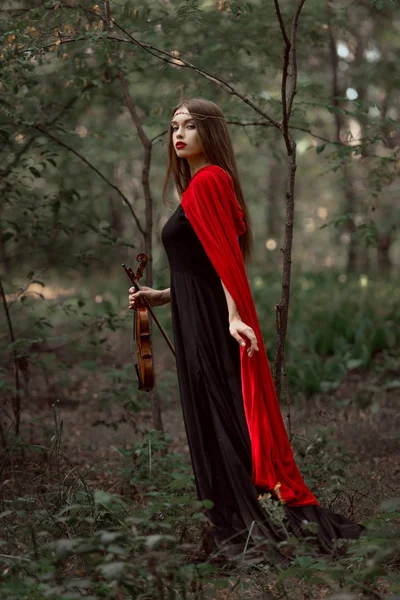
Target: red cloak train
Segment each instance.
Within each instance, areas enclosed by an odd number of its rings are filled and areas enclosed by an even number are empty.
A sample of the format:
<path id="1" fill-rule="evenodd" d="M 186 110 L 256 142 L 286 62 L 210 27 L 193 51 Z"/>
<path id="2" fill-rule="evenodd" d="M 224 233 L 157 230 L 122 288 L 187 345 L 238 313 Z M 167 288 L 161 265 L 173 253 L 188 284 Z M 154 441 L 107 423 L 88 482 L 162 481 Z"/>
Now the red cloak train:
<path id="1" fill-rule="evenodd" d="M 238 239 L 246 230 L 243 211 L 237 200 L 231 175 L 218 165 L 207 165 L 196 172 L 182 196 L 182 207 L 189 221 L 220 278 L 233 298 L 242 320 L 253 329 L 257 338 L 259 350 L 250 358 L 247 353 L 249 341 L 245 336 L 246 346 L 240 346 L 241 376 L 244 407 L 252 447 L 252 482 L 261 489 L 273 491 L 289 506 L 320 505 L 316 498 L 306 485 L 296 464 L 284 423 L 272 376 Z"/>

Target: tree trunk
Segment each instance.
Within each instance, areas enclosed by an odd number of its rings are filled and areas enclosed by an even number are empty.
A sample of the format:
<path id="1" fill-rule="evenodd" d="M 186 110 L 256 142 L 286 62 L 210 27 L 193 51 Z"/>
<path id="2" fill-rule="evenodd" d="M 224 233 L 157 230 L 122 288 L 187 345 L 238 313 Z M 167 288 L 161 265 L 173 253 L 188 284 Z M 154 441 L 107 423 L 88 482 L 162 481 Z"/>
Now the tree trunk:
<path id="1" fill-rule="evenodd" d="M 390 257 L 389 252 L 392 242 L 392 237 L 391 232 L 384 234 L 380 233 L 378 237 L 377 256 L 377 260 L 378 274 L 380 277 L 385 276 L 390 277 L 392 270 L 392 265 Z"/>

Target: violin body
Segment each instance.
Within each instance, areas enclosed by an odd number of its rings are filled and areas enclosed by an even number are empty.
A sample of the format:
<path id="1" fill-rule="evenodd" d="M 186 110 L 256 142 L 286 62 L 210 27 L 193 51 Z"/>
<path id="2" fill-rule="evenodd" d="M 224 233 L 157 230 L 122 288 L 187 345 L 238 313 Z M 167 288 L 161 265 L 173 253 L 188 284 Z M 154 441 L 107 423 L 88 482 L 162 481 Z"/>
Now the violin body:
<path id="1" fill-rule="evenodd" d="M 150 324 L 149 313 L 157 325 L 173 354 L 175 357 L 175 349 L 146 298 L 144 296 L 138 298 L 134 309 L 133 338 L 136 342 L 136 352 L 137 362 L 135 362 L 135 368 L 138 380 L 138 389 L 144 391 L 152 391 L 154 385 L 153 370 L 153 363 L 152 346 L 150 336 Z M 142 275 L 148 261 L 148 256 L 144 253 L 139 253 L 135 259 L 140 263 L 134 275 L 132 269 L 124 264 L 122 266 L 130 279 L 136 291 L 140 291 L 141 287 L 138 281 Z"/>
<path id="2" fill-rule="evenodd" d="M 144 307 L 139 307 L 134 309 L 133 340 L 140 340 L 137 346 L 141 349 L 136 353 L 137 357 L 137 362 L 135 362 L 135 368 L 138 379 L 138 389 L 140 390 L 150 392 L 153 388 L 154 383 L 153 376 L 153 362 L 151 341 L 150 334 L 150 322 L 148 309 Z"/>
<path id="3" fill-rule="evenodd" d="M 153 362 L 152 347 L 150 335 L 150 324 L 149 311 L 139 297 L 134 309 L 133 330 L 133 338 L 136 343 L 136 359 L 135 366 L 138 382 L 138 389 L 142 391 L 152 391 L 154 385 L 153 370 Z M 144 253 L 139 253 L 136 258 L 140 263 L 135 275 L 130 267 L 123 266 L 136 290 L 138 292 L 141 288 L 138 282 L 148 261 L 148 256 Z"/>

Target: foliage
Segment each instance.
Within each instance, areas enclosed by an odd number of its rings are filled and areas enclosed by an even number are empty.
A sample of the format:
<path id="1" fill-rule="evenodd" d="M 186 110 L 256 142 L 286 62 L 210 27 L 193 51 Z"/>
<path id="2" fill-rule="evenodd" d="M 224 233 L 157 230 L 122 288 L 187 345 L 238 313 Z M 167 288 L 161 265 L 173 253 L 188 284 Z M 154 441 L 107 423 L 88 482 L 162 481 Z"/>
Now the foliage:
<path id="1" fill-rule="evenodd" d="M 295 393 L 310 395 L 320 392 L 331 392 L 337 389 L 350 372 L 365 372 L 371 368 L 375 357 L 380 353 L 385 353 L 389 361 L 391 356 L 395 361 L 400 340 L 398 305 L 395 293 L 397 281 L 372 281 L 366 276 L 344 278 L 340 272 L 327 275 L 308 273 L 294 279 L 291 292 L 290 323 L 286 345 L 286 369 L 290 388 Z M 253 293 L 270 361 L 274 355 L 275 324 L 272 318 L 272 308 L 279 284 L 273 277 L 254 271 L 252 281 Z"/>
<path id="2" fill-rule="evenodd" d="M 268 580 L 272 599 L 289 593 L 288 583 L 294 578 L 305 581 L 311 590 L 322 584 L 333 592 L 364 590 L 366 597 L 375 597 L 383 576 L 388 575 L 393 591 L 400 583 L 394 569 L 399 548 L 395 526 L 399 506 L 397 501 L 386 502 L 375 516 L 367 521 L 368 536 L 348 543 L 348 553 L 339 552 L 334 561 L 327 556 L 316 558 L 311 551 L 314 533 L 301 539 L 290 537 L 287 542 L 295 553 L 290 565 L 278 567 L 266 561 L 234 566 L 226 573 L 220 570 L 218 563 L 197 556 L 198 532 L 204 516 L 204 508 L 212 506 L 210 500 L 194 501 L 193 478 L 181 455 L 168 452 L 169 438 L 151 429 L 129 449 L 121 449 L 121 474 L 128 484 L 130 492 L 121 495 L 94 488 L 88 482 L 89 474 L 72 467 L 62 448 L 62 424 L 59 420 L 58 409 L 54 408 L 54 434 L 46 449 L 47 459 L 41 464 L 31 462 L 29 480 L 20 476 L 14 466 L 23 459 L 23 445 L 17 440 L 0 467 L 14 485 L 4 486 L 0 506 L 0 518 L 2 523 L 1 556 L 2 579 L 0 583 L 0 596 L 6 600 L 49 598 L 74 598 L 203 597 L 213 597 L 222 588 L 238 587 L 243 591 L 248 587 L 249 577 L 253 572 L 259 583 Z M 264 508 L 281 523 L 283 514 L 279 506 L 264 498 Z M 324 463 L 321 447 L 315 455 L 314 471 Z"/>
<path id="3" fill-rule="evenodd" d="M 2 544 L 3 579 L 0 588 L 2 598 L 66 597 L 115 597 L 119 590 L 127 597 L 156 594 L 176 588 L 183 592 L 193 585 L 201 587 L 203 582 L 213 575 L 215 570 L 211 565 L 186 563 L 186 553 L 196 546 L 192 541 L 183 542 L 187 529 L 196 528 L 203 517 L 202 508 L 210 505 L 209 501 L 200 502 L 193 500 L 193 483 L 181 456 L 166 452 L 169 440 L 150 430 L 147 438 L 132 447 L 131 452 L 121 451 L 127 464 L 124 470 L 133 471 L 127 480 L 131 490 L 135 490 L 136 502 L 101 489 L 92 489 L 86 481 L 87 474 L 69 468 L 68 459 L 61 450 L 60 425 L 55 411 L 56 438 L 48 449 L 49 457 L 44 470 L 38 471 L 32 481 L 23 482 L 14 471 L 12 475 L 20 491 L 13 490 L 3 496 L 0 516 L 4 525 Z M 10 451 L 20 456 L 21 447 L 17 442 Z M 148 448 L 151 453 L 151 464 L 148 472 L 149 458 L 145 453 Z M 7 471 L 12 464 L 3 462 L 2 468 Z M 61 462 L 62 466 L 58 474 L 54 467 Z"/>

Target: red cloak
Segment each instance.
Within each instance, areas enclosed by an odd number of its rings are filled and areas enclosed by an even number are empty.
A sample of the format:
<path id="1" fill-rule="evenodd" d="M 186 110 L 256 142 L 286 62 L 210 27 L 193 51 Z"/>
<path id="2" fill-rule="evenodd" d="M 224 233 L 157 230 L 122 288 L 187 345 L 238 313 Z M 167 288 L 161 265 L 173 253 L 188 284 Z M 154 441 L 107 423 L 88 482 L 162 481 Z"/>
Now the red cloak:
<path id="1" fill-rule="evenodd" d="M 318 501 L 306 485 L 296 464 L 287 434 L 275 389 L 252 295 L 238 239 L 246 230 L 243 211 L 235 195 L 233 179 L 224 169 L 216 165 L 207 165 L 196 172 L 182 196 L 181 206 L 217 273 L 234 300 L 242 321 L 253 329 L 257 338 L 259 350 L 250 358 L 247 353 L 249 341 L 244 335 L 246 346 L 239 346 L 240 350 L 242 390 L 245 413 L 252 447 L 252 480 L 255 485 L 264 490 L 274 491 L 288 506 L 319 505 Z"/>

